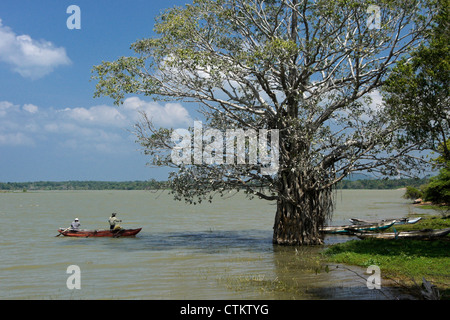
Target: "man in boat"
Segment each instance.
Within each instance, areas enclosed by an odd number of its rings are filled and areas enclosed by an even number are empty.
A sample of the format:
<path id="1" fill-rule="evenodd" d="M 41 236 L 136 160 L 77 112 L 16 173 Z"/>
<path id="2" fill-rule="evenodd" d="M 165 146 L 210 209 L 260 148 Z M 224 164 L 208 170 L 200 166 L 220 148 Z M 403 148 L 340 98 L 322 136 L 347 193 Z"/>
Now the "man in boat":
<path id="1" fill-rule="evenodd" d="M 121 229 L 119 222 L 122 222 L 122 220 L 120 220 L 117 218 L 116 217 L 116 213 L 112 213 L 110 219 L 109 217 L 110 230 L 113 231 L 117 231 Z"/>
<path id="2" fill-rule="evenodd" d="M 80 225 L 79 220 L 78 218 L 75 218 L 73 222 L 71 223 L 70 230 L 75 231 L 79 231 L 81 223 Z"/>

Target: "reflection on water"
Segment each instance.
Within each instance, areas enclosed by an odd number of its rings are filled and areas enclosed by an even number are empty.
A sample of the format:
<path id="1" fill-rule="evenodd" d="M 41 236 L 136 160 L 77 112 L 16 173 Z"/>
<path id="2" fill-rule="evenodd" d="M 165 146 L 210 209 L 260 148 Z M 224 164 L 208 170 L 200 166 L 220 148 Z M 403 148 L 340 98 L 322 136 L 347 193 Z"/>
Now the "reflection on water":
<path id="1" fill-rule="evenodd" d="M 324 247 L 291 247 L 275 246 L 271 243 L 274 206 L 264 201 L 249 201 L 240 196 L 200 206 L 188 206 L 175 201 L 167 194 L 157 195 L 139 191 L 91 191 L 83 192 L 0 193 L 0 218 L 2 224 L 0 262 L 0 299 L 383 299 L 395 297 L 397 293 L 385 288 L 381 290 L 368 290 L 363 269 L 338 266 L 325 267 L 319 252 Z M 395 191 L 374 192 L 348 191 L 339 195 L 333 223 L 347 222 L 350 217 L 399 217 L 408 214 L 408 207 L 401 198 L 402 193 Z M 105 228 L 110 212 L 119 212 L 124 227 L 143 227 L 141 233 L 136 238 L 77 238 L 55 237 L 57 228 L 69 224 L 75 217 L 79 217 L 83 228 Z M 66 270 L 69 265 L 78 265 L 81 270 L 81 290 L 69 290 L 66 286 L 67 275 Z M 344 236 L 330 236 L 326 238 L 326 244 L 349 240 Z"/>

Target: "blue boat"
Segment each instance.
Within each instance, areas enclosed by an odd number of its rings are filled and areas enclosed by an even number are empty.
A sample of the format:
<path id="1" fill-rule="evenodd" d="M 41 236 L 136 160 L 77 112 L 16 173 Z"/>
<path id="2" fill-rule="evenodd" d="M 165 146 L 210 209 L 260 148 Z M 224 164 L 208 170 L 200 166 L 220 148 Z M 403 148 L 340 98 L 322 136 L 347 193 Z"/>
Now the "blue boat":
<path id="1" fill-rule="evenodd" d="M 420 221 L 421 217 L 414 218 L 408 217 L 404 218 L 396 219 L 376 220 L 366 220 L 354 218 L 349 219 L 352 224 L 357 225 L 363 225 L 379 223 L 386 221 L 395 220 L 395 225 L 410 224 L 414 224 Z"/>
<path id="2" fill-rule="evenodd" d="M 337 226 L 327 226 L 322 228 L 321 231 L 326 234 L 353 234 L 357 232 L 364 231 L 381 231 L 386 229 L 390 227 L 394 224 L 396 220 L 389 220 L 381 222 L 370 224 L 351 225 Z"/>

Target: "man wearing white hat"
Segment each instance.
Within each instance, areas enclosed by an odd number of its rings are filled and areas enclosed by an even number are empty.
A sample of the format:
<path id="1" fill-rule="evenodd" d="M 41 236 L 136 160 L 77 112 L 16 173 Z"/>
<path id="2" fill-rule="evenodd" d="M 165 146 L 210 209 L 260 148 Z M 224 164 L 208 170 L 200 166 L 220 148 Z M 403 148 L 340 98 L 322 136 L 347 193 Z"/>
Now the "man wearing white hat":
<path id="1" fill-rule="evenodd" d="M 81 224 L 79 223 L 79 219 L 77 218 L 75 218 L 73 222 L 71 224 L 70 229 L 74 231 L 79 231 L 80 226 Z"/>

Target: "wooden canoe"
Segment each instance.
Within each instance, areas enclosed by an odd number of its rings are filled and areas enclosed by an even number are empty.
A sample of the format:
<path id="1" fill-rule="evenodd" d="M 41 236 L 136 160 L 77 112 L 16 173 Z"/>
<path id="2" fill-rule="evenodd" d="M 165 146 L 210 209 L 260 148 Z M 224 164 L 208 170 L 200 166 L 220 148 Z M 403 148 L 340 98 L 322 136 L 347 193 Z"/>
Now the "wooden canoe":
<path id="1" fill-rule="evenodd" d="M 353 225 L 337 226 L 327 226 L 322 228 L 321 230 L 323 233 L 330 234 L 352 234 L 359 231 L 379 231 L 384 230 L 390 227 L 394 224 L 395 220 L 391 220 L 382 222 L 370 224 Z"/>
<path id="2" fill-rule="evenodd" d="M 117 231 L 106 230 L 104 229 L 92 230 L 82 229 L 77 231 L 61 228 L 57 230 L 62 235 L 70 237 L 129 237 L 134 236 L 140 232 L 142 228 L 132 229 L 121 229 Z"/>
<path id="3" fill-rule="evenodd" d="M 408 231 L 404 231 L 389 233 L 374 233 L 366 232 L 356 233 L 356 236 L 361 239 L 373 238 L 378 239 L 399 239 L 397 238 L 415 239 L 430 240 L 443 237 L 450 234 L 450 227 L 445 229 L 428 229 Z"/>
<path id="4" fill-rule="evenodd" d="M 421 217 L 416 217 L 418 218 L 405 218 L 395 219 L 375 220 L 366 220 L 354 218 L 349 219 L 351 223 L 355 225 L 367 224 L 382 223 L 380 222 L 395 220 L 395 225 L 411 224 L 415 224 L 416 223 L 422 219 Z"/>

